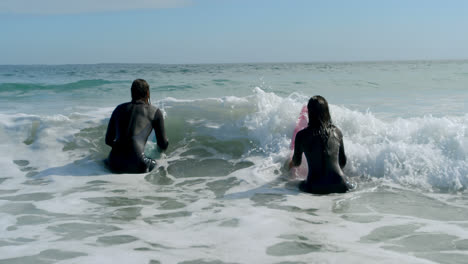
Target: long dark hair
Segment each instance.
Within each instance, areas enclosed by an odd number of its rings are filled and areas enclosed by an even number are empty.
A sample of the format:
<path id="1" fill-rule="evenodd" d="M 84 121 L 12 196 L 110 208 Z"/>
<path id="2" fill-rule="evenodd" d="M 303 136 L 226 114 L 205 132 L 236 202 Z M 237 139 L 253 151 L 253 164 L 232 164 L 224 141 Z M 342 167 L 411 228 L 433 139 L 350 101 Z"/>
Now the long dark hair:
<path id="1" fill-rule="evenodd" d="M 327 101 L 321 96 L 317 95 L 310 98 L 307 106 L 308 110 L 309 120 L 309 127 L 313 129 L 313 134 L 316 136 L 320 136 L 323 147 L 323 152 L 325 153 L 327 148 L 328 142 L 329 137 L 332 130 L 333 129 L 332 122 Z"/>
<path id="2" fill-rule="evenodd" d="M 146 101 L 146 103 L 148 103 L 149 97 L 149 84 L 143 79 L 137 79 L 133 81 L 131 88 L 131 94 L 132 100 L 140 100 L 142 99 Z"/>
<path id="3" fill-rule="evenodd" d="M 329 110 L 329 107 L 326 99 L 319 95 L 311 97 L 307 105 L 309 118 L 309 127 L 319 130 L 324 130 L 331 126 L 332 122 Z"/>

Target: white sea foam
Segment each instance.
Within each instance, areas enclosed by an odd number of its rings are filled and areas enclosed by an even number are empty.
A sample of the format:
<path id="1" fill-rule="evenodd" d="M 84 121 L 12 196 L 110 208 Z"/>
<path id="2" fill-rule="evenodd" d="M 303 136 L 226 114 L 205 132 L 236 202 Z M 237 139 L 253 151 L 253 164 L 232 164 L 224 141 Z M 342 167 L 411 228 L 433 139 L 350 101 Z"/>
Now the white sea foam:
<path id="1" fill-rule="evenodd" d="M 467 143 L 467 127 L 468 115 L 456 117 L 426 117 L 389 120 L 382 120 L 367 112 L 354 111 L 342 106 L 331 105 L 332 118 L 335 124 L 343 131 L 346 153 L 350 159 L 345 172 L 352 176 L 366 176 L 372 178 L 386 178 L 401 184 L 418 186 L 427 189 L 437 189 L 454 191 L 463 190 L 468 186 Z M 220 138 L 237 138 L 246 136 L 248 140 L 255 142 L 257 149 L 265 154 L 257 166 L 278 171 L 290 154 L 290 137 L 300 110 L 307 100 L 305 96 L 295 93 L 283 98 L 255 87 L 253 96 L 215 100 L 208 99 L 172 101 L 164 99 L 165 105 L 170 107 L 175 102 L 180 107 L 189 106 L 195 102 L 202 111 L 206 108 L 213 109 L 226 116 L 232 110 L 225 109 L 225 103 L 232 104 L 237 111 L 242 111 L 242 106 L 248 106 L 248 112 L 234 123 L 230 123 L 230 118 L 213 121 L 199 118 L 187 119 L 187 124 L 209 128 L 204 132 Z M 68 115 L 59 114 L 47 116 L 20 114 L 0 114 L 0 122 L 7 137 L 13 138 L 17 151 L 21 145 L 26 148 L 21 142 L 33 136 L 32 145 L 36 147 L 35 151 L 46 152 L 48 159 L 44 160 L 43 167 L 51 166 L 47 163 L 51 156 L 54 164 L 67 163 L 67 159 L 56 154 L 80 129 L 92 125 L 103 124 L 110 114 L 111 108 L 99 108 L 86 113 L 74 112 Z M 37 126 L 35 135 L 31 135 L 35 122 Z M 174 117 L 168 107 L 169 119 Z M 242 130 L 246 128 L 247 134 L 243 134 Z"/>
<path id="2" fill-rule="evenodd" d="M 468 164 L 466 158 L 468 151 L 467 144 L 468 140 L 467 127 L 468 115 L 456 117 L 444 117 L 440 118 L 429 116 L 418 118 L 413 118 L 389 120 L 382 120 L 368 112 L 364 113 L 351 110 L 341 106 L 331 105 L 332 118 L 337 126 L 343 131 L 346 150 L 349 160 L 346 172 L 352 176 L 359 176 L 363 175 L 373 178 L 387 178 L 404 185 L 413 185 L 428 189 L 457 191 L 466 189 L 468 185 Z M 268 154 L 265 163 L 276 164 L 277 169 L 290 155 L 289 145 L 291 132 L 300 110 L 307 100 L 305 96 L 293 94 L 285 98 L 280 97 L 272 93 L 267 93 L 257 87 L 254 91 L 254 97 L 249 98 L 256 106 L 254 112 L 247 115 L 240 126 L 245 126 L 248 130 L 248 139 L 257 141 L 261 149 Z"/>
<path id="3" fill-rule="evenodd" d="M 380 120 L 369 113 L 361 113 L 344 108 L 335 106 L 332 110 L 336 124 L 341 128 L 344 134 L 346 150 L 351 162 L 347 168 L 347 172 L 354 175 L 366 175 L 379 178 L 390 178 L 400 183 L 414 185 L 429 188 L 456 190 L 465 189 L 468 185 L 468 164 L 466 158 L 467 151 L 466 144 L 468 136 L 465 129 L 468 116 L 438 118 L 430 116 L 419 118 L 398 119 L 391 121 L 384 121 Z"/>

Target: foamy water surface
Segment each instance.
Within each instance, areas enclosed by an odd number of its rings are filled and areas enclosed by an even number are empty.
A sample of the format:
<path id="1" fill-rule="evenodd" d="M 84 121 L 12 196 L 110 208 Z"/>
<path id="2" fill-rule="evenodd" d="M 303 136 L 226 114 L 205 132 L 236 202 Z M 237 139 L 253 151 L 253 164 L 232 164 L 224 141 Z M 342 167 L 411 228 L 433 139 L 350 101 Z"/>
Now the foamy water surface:
<path id="1" fill-rule="evenodd" d="M 465 263 L 468 256 L 468 139 L 468 115 L 467 108 L 468 62 L 403 62 L 397 63 L 190 65 L 124 65 L 0 66 L 0 236 L 0 263 L 350 263 Z M 344 172 L 359 184 L 354 192 L 321 196 L 298 192 L 296 180 L 284 167 L 290 156 L 290 138 L 302 106 L 316 93 L 330 100 L 333 122 L 343 131 L 345 148 L 349 160 Z M 103 142 L 108 120 L 116 104 L 129 101 L 131 81 L 136 78 L 147 79 L 151 87 L 151 101 L 164 111 L 170 147 L 164 154 L 157 153 L 153 134 L 145 150 L 148 155 L 158 159 L 158 168 L 147 174 L 109 174 L 102 162 L 110 150 Z"/>

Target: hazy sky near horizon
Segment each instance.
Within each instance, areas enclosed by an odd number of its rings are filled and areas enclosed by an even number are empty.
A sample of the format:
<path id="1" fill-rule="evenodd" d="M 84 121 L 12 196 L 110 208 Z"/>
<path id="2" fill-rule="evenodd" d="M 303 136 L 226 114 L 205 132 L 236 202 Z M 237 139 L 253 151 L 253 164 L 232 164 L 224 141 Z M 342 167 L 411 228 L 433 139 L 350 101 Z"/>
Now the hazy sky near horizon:
<path id="1" fill-rule="evenodd" d="M 291 62 L 393 60 L 468 59 L 468 1 L 460 0 L 398 0 L 386 1 L 364 0 L 316 0 L 80 0 L 1 0 L 0 5 L 0 64 L 64 64 L 87 63 L 227 63 L 250 62 Z"/>

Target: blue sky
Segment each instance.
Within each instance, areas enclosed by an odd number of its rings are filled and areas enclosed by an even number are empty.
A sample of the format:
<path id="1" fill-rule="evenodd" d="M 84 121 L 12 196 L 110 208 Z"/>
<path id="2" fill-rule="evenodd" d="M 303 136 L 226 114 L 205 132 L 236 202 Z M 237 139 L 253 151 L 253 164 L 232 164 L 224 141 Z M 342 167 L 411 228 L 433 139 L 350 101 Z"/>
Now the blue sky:
<path id="1" fill-rule="evenodd" d="M 0 64 L 58 64 L 91 63 L 207 63 L 343 61 L 442 59 L 468 59 L 468 1 L 443 0 L 395 0 L 389 1 L 367 0 L 197 0 L 39 0 L 1 0 L 0 5 Z"/>

